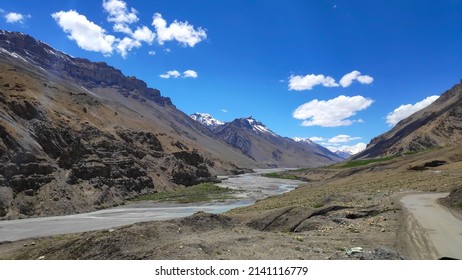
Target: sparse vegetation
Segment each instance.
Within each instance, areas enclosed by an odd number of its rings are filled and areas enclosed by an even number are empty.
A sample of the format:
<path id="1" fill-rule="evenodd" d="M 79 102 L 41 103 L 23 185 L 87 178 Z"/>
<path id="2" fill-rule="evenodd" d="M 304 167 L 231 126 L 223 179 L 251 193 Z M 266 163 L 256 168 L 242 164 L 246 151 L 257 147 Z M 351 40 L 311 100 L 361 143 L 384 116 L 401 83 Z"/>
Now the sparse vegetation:
<path id="1" fill-rule="evenodd" d="M 373 159 L 361 160 L 349 161 L 342 164 L 335 166 L 341 168 L 346 168 L 357 167 L 367 165 L 373 163 L 380 162 L 389 161 L 396 158 L 396 156 L 389 156 L 391 157 L 386 157 Z"/>
<path id="2" fill-rule="evenodd" d="M 234 197 L 233 194 L 235 191 L 231 189 L 227 188 L 223 188 L 211 183 L 202 183 L 189 187 L 184 187 L 180 188 L 170 191 L 154 193 L 154 194 L 140 196 L 134 199 L 134 201 L 144 201 L 149 200 L 163 202 L 190 203 L 204 202 L 211 201 L 231 199 Z"/>
<path id="3" fill-rule="evenodd" d="M 272 172 L 270 173 L 263 174 L 264 177 L 274 178 L 285 179 L 290 179 L 294 180 L 298 178 L 294 175 L 281 173 L 276 172 Z"/>

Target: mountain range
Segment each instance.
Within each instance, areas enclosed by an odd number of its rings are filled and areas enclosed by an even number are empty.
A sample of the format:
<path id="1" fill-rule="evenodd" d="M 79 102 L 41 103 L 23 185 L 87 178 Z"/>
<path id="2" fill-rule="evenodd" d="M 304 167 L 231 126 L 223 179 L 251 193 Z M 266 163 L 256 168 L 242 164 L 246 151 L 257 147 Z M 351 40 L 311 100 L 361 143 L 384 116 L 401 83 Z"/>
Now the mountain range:
<path id="1" fill-rule="evenodd" d="M 238 149 L 244 154 L 258 162 L 263 164 L 268 167 L 278 167 L 282 166 L 287 167 L 311 167 L 335 163 L 342 160 L 338 155 L 319 145 L 309 140 L 303 141 L 299 141 L 278 135 L 269 129 L 266 125 L 250 116 L 245 118 L 238 118 L 229 122 L 223 122 L 215 119 L 209 114 L 196 113 L 189 116 L 193 119 L 206 126 L 218 137 L 233 147 Z"/>
<path id="2" fill-rule="evenodd" d="M 325 156 L 321 150 L 302 146 L 267 131 L 248 131 L 248 122 L 243 120 L 220 125 L 219 133 L 197 122 L 175 107 L 171 100 L 135 77 L 127 77 L 121 71 L 103 63 L 69 56 L 26 34 L 0 30 L 0 217 L 7 218 L 64 214 L 89 211 L 116 205 L 134 197 L 183 186 L 189 186 L 208 181 L 216 181 L 216 175 L 250 172 L 252 168 L 273 166 L 292 167 L 312 167 L 339 161 L 333 156 Z M 291 148 L 287 143 L 294 144 L 296 148 Z M 265 128 L 259 124 L 253 128 Z"/>
<path id="3" fill-rule="evenodd" d="M 127 77 L 121 71 L 103 63 L 69 56 L 25 34 L 0 30 L 0 218 L 8 219 L 85 212 L 116 205 L 141 195 L 217 180 L 217 175 L 250 172 L 252 168 L 278 167 L 314 167 L 335 163 L 342 160 L 340 156 L 309 140 L 292 139 L 278 135 L 261 122 L 252 117 L 238 118 L 229 122 L 221 122 L 206 114 L 195 114 L 189 116 L 177 108 L 168 97 L 162 96 L 158 89 L 148 87 L 146 83 L 134 77 Z M 393 129 L 373 139 L 365 150 L 348 159 L 357 159 L 398 156 L 442 147 L 459 146 L 462 140 L 462 83 L 454 86 L 428 107 L 399 122 Z"/>

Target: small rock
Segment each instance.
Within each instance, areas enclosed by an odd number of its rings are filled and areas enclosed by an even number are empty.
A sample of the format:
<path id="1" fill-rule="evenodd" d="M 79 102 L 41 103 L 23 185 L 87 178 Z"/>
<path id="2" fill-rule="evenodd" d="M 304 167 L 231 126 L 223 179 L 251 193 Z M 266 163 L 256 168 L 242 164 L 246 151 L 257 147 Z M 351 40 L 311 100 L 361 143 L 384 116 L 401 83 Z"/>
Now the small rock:
<path id="1" fill-rule="evenodd" d="M 385 229 L 382 229 L 381 232 L 385 232 Z"/>
<path id="2" fill-rule="evenodd" d="M 363 248 L 359 247 L 354 247 L 346 251 L 346 253 L 347 255 L 360 254 L 363 252 Z"/>
<path id="3" fill-rule="evenodd" d="M 109 229 L 108 232 L 111 233 L 115 231 L 115 229 Z"/>
<path id="4" fill-rule="evenodd" d="M 30 245 L 33 246 L 37 244 L 35 242 L 31 242 Z"/>
<path id="5" fill-rule="evenodd" d="M 45 260 L 45 256 L 41 256 L 36 260 Z"/>

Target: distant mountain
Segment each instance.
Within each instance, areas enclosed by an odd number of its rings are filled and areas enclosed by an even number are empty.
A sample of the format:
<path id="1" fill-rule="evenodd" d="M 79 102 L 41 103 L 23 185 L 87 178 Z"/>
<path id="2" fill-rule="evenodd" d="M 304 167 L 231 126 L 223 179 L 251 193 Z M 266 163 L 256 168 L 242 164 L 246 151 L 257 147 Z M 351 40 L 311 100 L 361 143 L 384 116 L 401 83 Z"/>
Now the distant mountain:
<path id="1" fill-rule="evenodd" d="M 217 179 L 216 174 L 236 174 L 257 166 L 256 162 L 225 143 L 208 129 L 194 121 L 174 106 L 169 98 L 161 95 L 159 90 L 148 87 L 146 83 L 136 78 L 123 75 L 121 71 L 101 62 L 97 63 L 67 55 L 25 34 L 0 30 L 0 218 L 12 218 L 64 214 L 89 211 L 118 204 L 136 196 Z"/>
<path id="2" fill-rule="evenodd" d="M 358 153 L 365 149 L 366 145 L 362 143 L 358 143 L 358 144 L 351 146 L 343 146 L 335 148 L 331 147 L 327 148 L 321 145 L 320 146 L 325 148 L 339 157 L 343 159 L 346 159 L 353 155 Z M 294 140 L 298 142 L 304 143 L 308 145 L 318 145 L 318 144 L 311 140 L 306 138 L 295 137 Z"/>
<path id="3" fill-rule="evenodd" d="M 195 113 L 189 116 L 196 121 L 208 127 L 215 128 L 218 126 L 219 126 L 224 124 L 225 123 L 214 118 L 209 114 L 203 113 Z"/>
<path id="4" fill-rule="evenodd" d="M 297 142 L 303 143 L 307 145 L 311 145 L 313 146 L 317 145 L 317 143 L 311 140 L 306 138 L 294 137 L 293 140 Z"/>
<path id="5" fill-rule="evenodd" d="M 215 135 L 222 139 L 230 145 L 242 151 L 242 153 L 267 167 L 311 167 L 334 163 L 342 160 L 338 156 L 321 146 L 314 143 L 304 143 L 295 141 L 292 139 L 283 137 L 278 135 L 261 122 L 250 116 L 246 118 L 239 118 L 221 125 L 215 126 L 209 126 Z M 212 117 L 206 119 L 213 119 Z"/>
<path id="6" fill-rule="evenodd" d="M 443 94 L 429 106 L 413 114 L 407 118 L 401 121 L 393 128 L 389 131 L 371 140 L 366 149 L 362 152 L 354 156 L 353 159 L 366 158 L 371 158 L 396 155 L 403 155 L 438 147 L 461 145 L 462 141 L 462 79 L 461 83 L 457 84 Z"/>
<path id="7" fill-rule="evenodd" d="M 333 152 L 343 159 L 346 159 L 353 155 L 351 152 L 345 151 L 337 150 Z"/>

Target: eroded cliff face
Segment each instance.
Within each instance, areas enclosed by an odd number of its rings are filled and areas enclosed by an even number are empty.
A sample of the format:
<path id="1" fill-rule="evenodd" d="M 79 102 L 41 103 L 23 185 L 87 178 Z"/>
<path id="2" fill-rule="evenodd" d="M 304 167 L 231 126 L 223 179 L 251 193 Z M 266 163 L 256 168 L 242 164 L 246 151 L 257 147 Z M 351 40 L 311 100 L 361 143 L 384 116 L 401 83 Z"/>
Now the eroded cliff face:
<path id="1" fill-rule="evenodd" d="M 2 119 L 0 123 L 0 197 L 0 215 L 5 216 L 11 213 L 27 215 L 64 214 L 110 206 L 140 195 L 179 185 L 187 186 L 210 180 L 211 174 L 207 168 L 214 163 L 206 159 L 195 150 L 191 150 L 184 143 L 177 152 L 166 152 L 157 134 L 149 130 L 132 129 L 122 126 L 116 126 L 109 130 L 84 120 L 89 111 L 98 111 L 98 107 L 104 105 L 83 106 L 80 112 L 71 111 L 82 115 L 72 121 L 69 115 L 62 113 L 55 113 L 30 95 L 35 95 L 28 86 L 22 86 L 3 87 L 0 91 L 0 108 L 2 112 Z M 69 95 L 75 101 L 90 97 L 81 93 L 77 95 Z"/>
<path id="2" fill-rule="evenodd" d="M 134 77 L 126 77 L 121 71 L 102 62 L 95 63 L 86 59 L 76 58 L 55 50 L 43 42 L 35 40 L 33 37 L 20 33 L 3 31 L 0 30 L 0 53 L 2 49 L 9 54 L 14 54 L 46 70 L 61 76 L 68 76 L 78 80 L 80 84 L 90 89 L 95 87 L 104 86 L 115 87 L 122 95 L 136 99 L 143 100 L 150 100 L 162 105 L 173 105 L 169 97 L 161 97 L 160 90 L 149 88 L 145 82 Z"/>
<path id="3" fill-rule="evenodd" d="M 138 196 L 180 186 L 188 186 L 215 179 L 216 174 L 234 173 L 239 171 L 238 164 L 249 166 L 252 162 L 213 137 L 202 132 L 203 128 L 173 106 L 169 98 L 162 97 L 159 91 L 148 87 L 144 82 L 132 77 L 126 77 L 119 71 L 103 63 L 93 63 L 87 60 L 71 58 L 26 35 L 1 31 L 0 37 L 0 218 L 10 218 L 77 213 L 115 205 Z"/>

